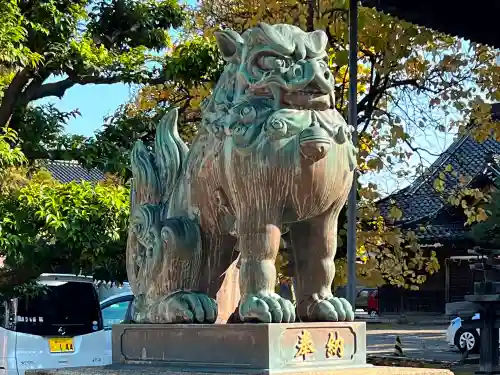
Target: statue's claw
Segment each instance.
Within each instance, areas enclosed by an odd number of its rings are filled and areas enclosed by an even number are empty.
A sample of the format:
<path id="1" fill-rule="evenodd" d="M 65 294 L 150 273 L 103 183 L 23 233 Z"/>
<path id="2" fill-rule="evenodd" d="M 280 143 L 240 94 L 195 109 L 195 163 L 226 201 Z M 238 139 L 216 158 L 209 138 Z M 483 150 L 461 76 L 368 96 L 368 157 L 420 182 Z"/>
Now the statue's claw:
<path id="1" fill-rule="evenodd" d="M 354 321 L 354 312 L 350 303 L 345 298 L 338 298 L 330 295 L 323 298 L 316 295 L 313 298 L 313 302 L 309 305 L 307 310 L 308 312 L 307 320 L 310 321 Z"/>
<path id="2" fill-rule="evenodd" d="M 207 323 L 211 324 L 216 322 L 217 316 L 217 302 L 213 299 L 203 293 L 190 291 L 179 291 L 168 296 L 162 301 L 160 311 L 163 311 L 164 315 L 164 322 L 173 323 Z"/>
<path id="3" fill-rule="evenodd" d="M 251 322 L 253 321 L 267 323 L 289 323 L 295 321 L 295 308 L 291 302 L 275 293 L 260 293 L 256 295 L 248 295 L 240 302 L 239 313 L 240 317 L 243 322 Z"/>

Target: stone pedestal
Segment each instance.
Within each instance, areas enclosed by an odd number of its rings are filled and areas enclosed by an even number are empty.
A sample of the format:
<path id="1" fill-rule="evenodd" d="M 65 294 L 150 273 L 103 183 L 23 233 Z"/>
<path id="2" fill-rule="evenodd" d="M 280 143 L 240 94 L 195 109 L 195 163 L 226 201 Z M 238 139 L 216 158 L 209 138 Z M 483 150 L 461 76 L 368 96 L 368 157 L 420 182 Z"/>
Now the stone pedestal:
<path id="1" fill-rule="evenodd" d="M 454 375 L 448 370 L 438 369 L 388 367 L 377 367 L 366 364 L 366 329 L 364 321 L 353 323 L 305 323 L 283 324 L 231 324 L 209 325 L 169 325 L 151 324 L 117 325 L 113 326 L 113 365 L 101 367 L 68 368 L 55 370 L 41 369 L 27 371 L 25 375 L 274 375 Z"/>
<path id="2" fill-rule="evenodd" d="M 117 325 L 113 326 L 113 364 L 124 364 L 158 365 L 173 370 L 204 372 L 221 372 L 255 374 L 316 372 L 333 370 L 340 368 L 357 368 L 366 367 L 366 329 L 364 321 L 352 323 L 304 323 L 282 324 L 236 324 L 214 325 L 167 325 L 151 324 Z"/>
<path id="3" fill-rule="evenodd" d="M 112 366 L 100 367 L 70 368 L 55 370 L 28 370 L 25 375 L 207 375 L 207 373 L 200 371 L 180 371 L 170 370 L 160 366 L 124 365 L 110 365 Z M 454 375 L 451 371 L 444 369 L 408 368 L 394 367 L 368 367 L 364 368 L 338 369 L 334 371 L 318 371 L 296 372 L 292 375 Z M 208 375 L 244 375 L 247 373 L 237 372 L 220 372 L 218 373 L 211 373 Z"/>

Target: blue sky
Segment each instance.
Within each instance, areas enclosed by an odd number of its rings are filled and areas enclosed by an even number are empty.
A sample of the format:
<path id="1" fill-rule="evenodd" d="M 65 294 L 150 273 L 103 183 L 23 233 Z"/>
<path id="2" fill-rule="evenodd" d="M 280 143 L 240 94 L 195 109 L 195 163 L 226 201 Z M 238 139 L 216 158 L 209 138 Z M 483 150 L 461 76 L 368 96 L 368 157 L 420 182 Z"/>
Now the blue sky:
<path id="1" fill-rule="evenodd" d="M 66 132 L 72 134 L 80 134 L 86 136 L 91 136 L 102 126 L 105 117 L 111 114 L 122 104 L 126 103 L 132 96 L 137 87 L 119 83 L 111 85 L 77 85 L 68 90 L 62 99 L 54 97 L 43 99 L 37 102 L 45 104 L 54 103 L 59 110 L 67 112 L 78 109 L 81 115 L 68 121 Z M 179 2 L 192 6 L 196 5 L 196 0 L 180 0 Z M 52 77 L 47 81 L 56 81 L 66 77 Z M 172 39 L 176 37 L 176 31 L 172 29 L 171 31 Z M 150 53 L 155 54 L 152 50 Z"/>
<path id="2" fill-rule="evenodd" d="M 102 126 L 104 118 L 113 113 L 118 106 L 128 101 L 132 94 L 133 89 L 129 85 L 121 84 L 115 84 L 111 85 L 78 85 L 68 90 L 62 99 L 53 97 L 41 100 L 40 103 L 53 103 L 61 110 L 67 112 L 78 109 L 82 115 L 68 121 L 67 133 L 76 134 L 81 134 L 87 136 L 91 136 L 98 129 Z"/>

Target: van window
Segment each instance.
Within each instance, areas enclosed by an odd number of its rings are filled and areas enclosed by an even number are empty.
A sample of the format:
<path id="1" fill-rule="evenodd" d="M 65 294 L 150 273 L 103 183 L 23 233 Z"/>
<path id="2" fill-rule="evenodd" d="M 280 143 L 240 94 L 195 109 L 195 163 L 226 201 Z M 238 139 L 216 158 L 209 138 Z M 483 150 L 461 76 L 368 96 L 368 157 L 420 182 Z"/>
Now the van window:
<path id="1" fill-rule="evenodd" d="M 33 297 L 21 297 L 17 299 L 17 309 L 15 329 L 19 332 L 43 336 L 73 336 L 87 334 L 102 329 L 102 323 L 97 293 L 92 283 L 76 282 L 62 282 L 55 285 L 45 286 L 39 294 Z"/>

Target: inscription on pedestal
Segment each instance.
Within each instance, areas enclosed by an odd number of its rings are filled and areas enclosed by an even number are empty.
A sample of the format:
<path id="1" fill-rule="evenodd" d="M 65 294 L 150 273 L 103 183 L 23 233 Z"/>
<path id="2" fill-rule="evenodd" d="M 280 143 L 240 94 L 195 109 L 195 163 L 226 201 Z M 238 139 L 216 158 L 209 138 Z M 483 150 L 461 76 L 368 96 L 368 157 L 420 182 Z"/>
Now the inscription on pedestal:
<path id="1" fill-rule="evenodd" d="M 291 365 L 298 364 L 302 362 L 314 362 L 315 365 L 321 365 L 330 362 L 340 362 L 345 363 L 353 360 L 357 350 L 357 332 L 348 324 L 338 324 L 338 327 L 318 326 L 312 326 L 307 329 L 303 329 L 292 327 L 285 330 L 282 335 L 281 344 L 283 360 Z M 291 356 L 290 345 L 293 341 L 293 356 Z"/>
<path id="2" fill-rule="evenodd" d="M 297 348 L 298 350 L 295 356 L 296 357 L 302 357 L 303 360 L 305 360 L 307 355 L 314 353 L 316 351 L 313 346 L 313 343 L 311 335 L 307 330 L 303 330 L 301 334 L 299 335 L 298 340 Z"/>
<path id="3" fill-rule="evenodd" d="M 328 358 L 332 358 L 337 357 L 341 359 L 344 357 L 344 340 L 340 335 L 338 331 L 334 331 L 329 333 L 328 341 L 326 345 L 326 357 Z"/>
<path id="4" fill-rule="evenodd" d="M 344 348 L 345 340 L 340 334 L 338 330 L 328 333 L 328 338 L 325 346 L 325 354 L 326 358 L 335 358 L 344 359 Z M 295 357 L 300 358 L 306 360 L 307 356 L 316 352 L 315 345 L 311 333 L 304 329 L 298 337 L 298 342 L 296 346 L 297 350 Z"/>
<path id="5" fill-rule="evenodd" d="M 358 367 L 366 364 L 365 323 L 321 323 L 198 325 L 121 325 L 113 326 L 113 363 L 158 364 L 179 370 L 199 368 L 205 371 L 209 369 L 250 373 L 270 373 L 274 371 L 282 373 L 309 370 L 326 370 L 342 367 Z"/>

